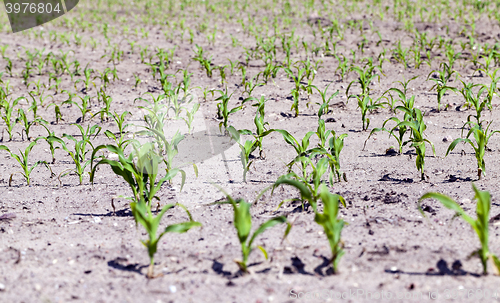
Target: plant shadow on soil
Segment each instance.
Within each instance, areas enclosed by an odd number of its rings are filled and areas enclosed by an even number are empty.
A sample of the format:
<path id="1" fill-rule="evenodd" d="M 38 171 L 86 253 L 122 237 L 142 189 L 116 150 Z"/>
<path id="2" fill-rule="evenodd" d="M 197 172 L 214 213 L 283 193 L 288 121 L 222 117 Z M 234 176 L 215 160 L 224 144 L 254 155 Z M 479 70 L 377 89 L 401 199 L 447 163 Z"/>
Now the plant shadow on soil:
<path id="1" fill-rule="evenodd" d="M 391 274 L 419 275 L 428 276 L 467 276 L 472 276 L 478 278 L 482 276 L 482 275 L 474 273 L 468 272 L 462 269 L 462 264 L 460 260 L 456 260 L 452 263 L 451 270 L 448 266 L 448 264 L 445 260 L 441 259 L 436 263 L 437 272 L 435 268 L 430 268 L 425 272 L 407 272 L 400 270 L 396 270 L 386 269 L 385 272 Z"/>
<path id="2" fill-rule="evenodd" d="M 304 269 L 305 265 L 300 258 L 296 256 L 291 258 L 291 266 L 285 266 L 282 274 L 299 274 L 312 276 L 317 275 L 322 277 L 326 276 L 335 275 L 332 265 L 331 259 L 326 257 L 322 255 L 319 256 L 313 255 L 314 256 L 322 259 L 322 263 L 314 268 L 314 273 L 308 272 Z"/>
<path id="3" fill-rule="evenodd" d="M 331 263 L 331 259 L 322 255 L 320 256 L 314 256 L 322 259 L 322 263 L 314 268 L 314 273 L 309 272 L 305 270 L 305 265 L 300 258 L 296 256 L 291 258 L 291 265 L 284 266 L 283 270 L 283 274 L 289 275 L 298 274 L 310 276 L 318 275 L 323 277 L 327 276 L 334 275 L 334 271 Z M 224 271 L 224 264 L 214 259 L 212 262 L 212 270 L 219 275 L 227 278 L 230 280 L 243 276 L 243 272 L 239 270 L 233 274 L 229 271 Z M 257 274 L 270 272 L 271 268 L 269 267 L 255 272 Z M 249 268 L 255 266 L 262 264 L 262 262 L 257 262 L 248 265 Z M 231 281 L 227 282 L 231 284 Z"/>
<path id="4" fill-rule="evenodd" d="M 100 214 L 80 213 L 74 213 L 71 215 L 77 216 L 81 216 L 86 217 L 90 216 L 91 217 L 110 217 L 114 216 L 121 217 L 132 217 L 132 212 L 129 210 L 131 209 L 121 209 L 123 210 L 111 211 L 109 212 L 104 214 Z"/>
<path id="5" fill-rule="evenodd" d="M 242 276 L 245 274 L 240 270 L 236 271 L 234 274 L 229 271 L 227 271 L 223 270 L 224 266 L 224 263 L 219 262 L 215 259 L 213 259 L 212 262 L 212 269 L 216 274 L 220 275 L 229 279 L 227 286 L 232 286 L 231 281 L 231 280 Z M 255 272 L 256 274 L 265 273 L 269 272 L 272 269 L 269 267 Z M 249 264 L 248 263 L 247 268 L 248 268 L 262 264 L 262 262 L 257 262 Z"/>
<path id="6" fill-rule="evenodd" d="M 127 258 L 118 257 L 114 259 L 107 262 L 108 266 L 109 266 L 115 269 L 123 271 L 133 272 L 137 273 L 141 275 L 145 275 L 140 271 L 144 268 L 149 267 L 146 265 L 139 265 L 138 263 L 128 264 L 124 264 L 122 263 L 127 262 Z"/>

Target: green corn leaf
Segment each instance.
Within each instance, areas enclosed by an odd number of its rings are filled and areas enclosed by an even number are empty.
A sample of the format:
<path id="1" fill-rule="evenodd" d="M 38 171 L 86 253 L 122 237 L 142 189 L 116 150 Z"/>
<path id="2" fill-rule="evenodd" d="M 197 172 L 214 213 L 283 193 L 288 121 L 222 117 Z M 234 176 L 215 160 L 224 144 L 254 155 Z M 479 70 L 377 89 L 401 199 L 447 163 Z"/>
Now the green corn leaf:
<path id="1" fill-rule="evenodd" d="M 260 246 L 257 246 L 261 251 L 263 254 L 266 260 L 268 260 L 268 256 L 267 252 L 263 247 L 259 245 Z"/>
<path id="2" fill-rule="evenodd" d="M 278 224 L 286 223 L 287 219 L 285 216 L 280 216 L 271 219 L 260 225 L 256 231 L 253 234 L 247 246 L 251 247 L 253 242 L 257 236 L 264 232 L 266 230 Z"/>
<path id="3" fill-rule="evenodd" d="M 422 215 L 425 217 L 425 215 L 423 211 L 420 206 L 422 201 L 426 199 L 431 198 L 435 199 L 442 203 L 445 207 L 451 210 L 455 211 L 455 213 L 463 217 L 471 226 L 475 226 L 475 221 L 463 211 L 463 210 L 454 200 L 447 196 L 439 193 L 435 193 L 431 192 L 432 193 L 427 193 L 425 194 L 419 199 L 418 204 L 418 208 Z"/>

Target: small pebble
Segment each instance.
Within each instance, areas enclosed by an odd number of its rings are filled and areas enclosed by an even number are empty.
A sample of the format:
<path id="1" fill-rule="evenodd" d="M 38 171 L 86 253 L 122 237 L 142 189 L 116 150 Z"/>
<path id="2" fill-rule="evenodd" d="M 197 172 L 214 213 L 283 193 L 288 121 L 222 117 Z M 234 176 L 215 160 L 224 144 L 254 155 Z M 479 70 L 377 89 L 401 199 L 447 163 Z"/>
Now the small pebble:
<path id="1" fill-rule="evenodd" d="M 5 289 L 5 285 L 1 283 L 0 284 L 0 291 L 4 291 Z"/>
<path id="2" fill-rule="evenodd" d="M 453 140 L 451 136 L 450 137 L 449 135 L 445 137 L 441 140 L 444 142 L 451 142 Z"/>
<path id="3" fill-rule="evenodd" d="M 171 293 L 175 293 L 177 289 L 176 288 L 174 285 L 170 285 L 169 288 L 169 289 Z"/>

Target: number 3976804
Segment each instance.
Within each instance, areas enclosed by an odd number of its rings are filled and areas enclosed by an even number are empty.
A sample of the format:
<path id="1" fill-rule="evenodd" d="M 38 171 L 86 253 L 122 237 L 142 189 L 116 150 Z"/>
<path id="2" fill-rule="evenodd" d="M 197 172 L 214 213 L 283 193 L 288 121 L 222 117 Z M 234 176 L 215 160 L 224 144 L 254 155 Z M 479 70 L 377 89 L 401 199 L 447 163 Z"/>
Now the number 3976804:
<path id="1" fill-rule="evenodd" d="M 6 6 L 6 12 L 9 14 L 33 14 L 54 13 L 52 12 L 60 13 L 61 9 L 59 3 L 55 4 L 54 6 L 50 3 L 7 3 Z"/>

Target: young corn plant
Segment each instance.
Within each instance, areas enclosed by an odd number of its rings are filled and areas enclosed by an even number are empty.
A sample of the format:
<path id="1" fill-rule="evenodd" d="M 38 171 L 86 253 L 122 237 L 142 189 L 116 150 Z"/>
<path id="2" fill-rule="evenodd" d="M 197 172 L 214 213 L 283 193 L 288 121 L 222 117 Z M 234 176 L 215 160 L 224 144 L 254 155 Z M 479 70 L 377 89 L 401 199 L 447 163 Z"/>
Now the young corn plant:
<path id="1" fill-rule="evenodd" d="M 342 196 L 330 193 L 324 184 L 321 189 L 320 196 L 323 206 L 323 211 L 321 214 L 316 208 L 314 221 L 318 224 L 323 227 L 324 231 L 329 243 L 332 255 L 330 261 L 332 265 L 333 273 L 338 273 L 338 266 L 340 259 L 345 253 L 343 249 L 344 245 L 341 239 L 341 233 L 343 228 L 346 223 L 341 219 L 338 218 L 338 214 L 339 202 L 343 203 L 345 207 L 345 202 Z"/>
<path id="2" fill-rule="evenodd" d="M 385 131 L 389 133 L 389 137 L 392 136 L 397 140 L 398 144 L 398 154 L 401 154 L 405 142 L 404 139 L 405 134 L 409 131 L 409 128 L 405 126 L 398 126 L 402 122 L 396 117 L 392 117 L 384 121 L 381 128 L 374 128 L 370 133 L 364 144 L 363 149 L 364 150 L 366 146 L 366 144 L 369 138 L 375 133 L 381 131 Z M 385 128 L 386 124 L 390 121 L 392 121 L 396 122 L 396 126 L 395 126 L 391 129 Z"/>
<path id="3" fill-rule="evenodd" d="M 138 107 L 147 111 L 143 118 L 146 125 L 144 126 L 145 130 L 138 132 L 137 135 L 146 135 L 151 136 L 157 144 L 160 151 L 160 153 L 164 153 L 166 148 L 164 143 L 166 140 L 164 137 L 164 132 L 165 122 L 167 118 L 167 112 L 168 111 L 164 110 L 166 106 L 159 103 L 160 97 L 158 99 L 154 99 L 154 104 L 150 103 L 150 107 L 142 106 Z M 144 99 L 143 100 L 150 102 Z"/>
<path id="4" fill-rule="evenodd" d="M 118 127 L 120 136 L 124 135 L 126 133 L 125 130 L 128 126 L 133 125 L 129 123 L 125 124 L 126 120 L 125 120 L 127 115 L 133 115 L 128 111 L 124 111 L 120 116 L 115 110 L 111 115 L 111 116 L 117 125 Z"/>
<path id="5" fill-rule="evenodd" d="M 30 185 L 31 178 L 30 177 L 32 172 L 38 165 L 43 164 L 52 172 L 48 164 L 44 161 L 38 161 L 30 166 L 28 161 L 29 155 L 33 148 L 37 143 L 37 139 L 29 144 L 23 153 L 20 149 L 18 154 L 13 153 L 8 147 L 4 145 L 0 145 L 0 150 L 4 150 L 8 152 L 12 158 L 16 159 L 22 169 L 22 171 L 15 172 L 10 175 L 9 182 L 9 187 L 11 186 L 13 179 L 14 174 L 21 174 L 25 179 L 28 186 Z"/>
<path id="6" fill-rule="evenodd" d="M 348 59 L 343 55 L 341 56 L 343 57 L 342 59 L 337 55 L 335 53 L 335 56 L 338 62 L 338 66 L 336 70 L 337 71 L 341 70 L 340 71 L 340 80 L 343 81 L 348 72 L 351 70 L 351 64 L 350 64 Z"/>
<path id="7" fill-rule="evenodd" d="M 263 121 L 263 107 L 261 112 L 258 109 L 256 116 L 254 120 L 257 129 L 255 134 L 250 131 L 246 129 L 240 130 L 236 130 L 233 126 L 229 126 L 227 130 L 231 135 L 232 139 L 238 144 L 241 150 L 241 154 L 240 155 L 243 168 L 243 181 L 246 182 L 246 175 L 249 170 L 251 165 L 254 161 L 250 161 L 250 155 L 259 147 L 259 155 L 261 159 L 265 159 L 265 154 L 262 148 L 262 141 L 265 136 L 274 131 L 273 129 L 269 130 L 265 127 L 268 123 Z M 252 135 L 254 138 L 254 140 L 246 140 L 244 144 L 240 144 L 240 135 Z"/>
<path id="8" fill-rule="evenodd" d="M 329 108 L 329 104 L 333 98 L 337 96 L 339 93 L 338 89 L 335 93 L 331 94 L 328 98 L 327 91 L 329 87 L 333 82 L 330 82 L 325 88 L 323 91 L 319 90 L 316 86 L 312 85 L 310 86 L 313 88 L 317 90 L 321 97 L 322 101 L 322 103 L 317 103 L 315 104 L 320 105 L 320 107 L 318 111 L 318 119 L 321 119 L 322 115 L 324 115 L 328 114 Z"/>
<path id="9" fill-rule="evenodd" d="M 258 146 L 259 150 L 259 157 L 264 160 L 265 154 L 262 147 L 263 138 L 275 130 L 268 130 L 267 125 L 268 127 L 269 123 L 264 121 L 265 115 L 265 106 L 266 100 L 265 96 L 261 96 L 260 100 L 252 97 L 245 99 L 244 102 L 247 102 L 253 100 L 257 101 L 257 103 L 251 105 L 257 107 L 257 111 L 256 111 L 254 119 L 254 123 L 256 128 L 255 133 L 247 129 L 237 131 L 241 134 L 248 135 L 252 135 L 254 138 L 254 142 L 255 146 L 252 150 L 252 153 Z M 231 129 L 231 133 L 234 133 L 235 129 Z"/>
<path id="10" fill-rule="evenodd" d="M 182 117 L 182 118 L 186 123 L 188 127 L 188 130 L 189 134 L 192 134 L 193 128 L 193 124 L 192 126 L 195 116 L 196 113 L 199 109 L 200 105 L 199 103 L 195 103 L 190 112 L 187 108 L 183 107 L 186 111 L 186 118 Z"/>
<path id="11" fill-rule="evenodd" d="M 273 130 L 281 134 L 286 142 L 294 148 L 297 154 L 297 156 L 291 162 L 287 164 L 287 166 L 291 172 L 292 167 L 296 162 L 300 162 L 304 179 L 306 179 L 307 171 L 306 172 L 307 166 L 307 161 L 304 160 L 307 158 L 308 152 L 308 147 L 310 143 L 310 137 L 316 132 L 311 131 L 306 133 L 300 144 L 288 131 L 280 129 L 275 129 Z"/>
<path id="12" fill-rule="evenodd" d="M 373 102 L 372 98 L 367 95 L 362 94 L 364 95 L 356 95 L 355 96 L 358 101 L 358 108 L 360 108 L 362 116 L 362 124 L 363 122 L 362 130 L 365 131 L 368 129 L 370 123 L 370 119 L 366 117 L 366 115 L 369 111 L 371 112 L 376 109 L 379 108 L 383 107 L 383 103 L 378 102 L 378 101 Z"/>
<path id="13" fill-rule="evenodd" d="M 306 78 L 307 74 L 307 72 L 306 68 L 302 68 L 296 67 L 297 71 L 297 75 L 294 74 L 290 68 L 285 68 L 284 70 L 290 78 L 292 78 L 295 84 L 295 88 L 294 89 L 298 92 L 300 92 L 300 90 L 305 90 L 305 87 L 303 83 L 302 85 L 302 81 Z"/>
<path id="14" fill-rule="evenodd" d="M 95 114 L 91 117 L 93 117 L 98 114 L 100 114 L 100 121 L 104 123 L 104 120 L 109 121 L 109 117 L 111 116 L 110 108 L 111 106 L 112 100 L 111 96 L 107 95 L 103 88 L 101 87 L 98 91 L 98 99 L 97 97 L 98 102 L 101 101 L 104 105 L 104 107 L 99 111 Z"/>
<path id="15" fill-rule="evenodd" d="M 73 151 L 69 150 L 66 144 L 62 146 L 65 151 L 69 154 L 75 164 L 75 168 L 66 170 L 60 173 L 59 178 L 66 175 L 71 172 L 75 172 L 79 178 L 79 184 L 82 185 L 83 183 L 83 176 L 85 172 L 86 167 L 91 163 L 92 159 L 85 159 L 88 152 L 94 149 L 93 145 L 91 141 L 92 135 L 94 140 L 101 130 L 101 126 L 95 125 L 92 127 L 88 126 L 85 131 L 82 126 L 78 124 L 73 124 L 79 128 L 81 135 L 81 140 L 77 140 L 74 136 L 67 134 L 63 134 L 63 137 L 68 139 L 74 142 L 74 147 Z M 90 145 L 91 149 L 87 149 L 87 144 Z"/>
<path id="16" fill-rule="evenodd" d="M 81 99 L 81 105 L 76 102 L 71 100 L 71 99 L 65 101 L 61 104 L 75 104 L 78 108 L 80 111 L 82 116 L 81 119 L 78 120 L 82 123 L 86 122 L 85 121 L 85 115 L 88 113 L 92 114 L 90 107 L 90 96 L 86 95 L 88 96 L 83 97 L 83 98 L 80 96 L 77 97 Z"/>
<path id="17" fill-rule="evenodd" d="M 167 204 L 163 206 L 156 216 L 152 214 L 153 200 L 160 200 L 157 194 L 165 182 L 169 181 L 177 174 L 178 170 L 174 169 L 167 172 L 161 179 L 157 180 L 160 171 L 159 164 L 165 161 L 162 157 L 155 152 L 153 143 L 147 143 L 143 145 L 134 144 L 134 149 L 127 158 L 125 156 L 123 150 L 119 147 L 112 145 L 101 145 L 95 148 L 92 154 L 91 160 L 96 159 L 96 153 L 103 149 L 118 155 L 118 160 L 101 159 L 95 166 L 92 165 L 90 176 L 91 183 L 93 184 L 96 170 L 99 165 L 106 164 L 110 166 L 115 174 L 122 177 L 129 185 L 133 194 L 130 205 L 136 224 L 141 224 L 145 229 L 148 235 L 148 240 L 140 240 L 147 249 L 150 262 L 146 277 L 150 279 L 156 277 L 154 273 L 154 256 L 157 251 L 157 247 L 159 242 L 163 236 L 170 232 L 183 233 L 187 232 L 190 228 L 201 226 L 201 223 L 194 221 L 190 213 L 184 205 L 178 203 L 174 204 Z M 181 207 L 188 215 L 189 221 L 168 225 L 158 234 L 159 229 L 162 218 L 167 211 L 176 206 Z"/>
<path id="18" fill-rule="evenodd" d="M 18 122 L 22 124 L 24 128 L 20 134 L 23 141 L 24 139 L 23 135 L 25 134 L 27 138 L 28 141 L 31 141 L 31 137 L 29 136 L 30 130 L 33 125 L 37 125 L 43 123 L 47 124 L 46 123 L 48 122 L 40 118 L 37 118 L 32 121 L 29 121 L 26 114 L 22 108 L 18 108 L 18 116 L 16 119 L 16 125 Z"/>
<path id="19" fill-rule="evenodd" d="M 442 98 L 447 91 L 450 90 L 455 92 L 459 91 L 455 88 L 447 85 L 448 82 L 453 74 L 460 75 L 456 71 L 451 68 L 446 62 L 442 62 L 440 66 L 443 70 L 434 70 L 429 73 L 427 80 L 431 80 L 435 82 L 435 84 L 430 90 L 436 89 L 438 106 L 437 112 L 440 112 Z M 438 73 L 438 78 L 430 78 L 433 73 Z"/>
<path id="20" fill-rule="evenodd" d="M 344 144 L 344 140 L 348 135 L 346 134 L 336 135 L 335 131 L 331 130 L 326 130 L 325 123 L 321 118 L 318 122 L 318 127 L 316 133 L 320 141 L 317 148 L 310 149 L 308 152 L 310 152 L 310 158 L 320 155 L 324 156 L 328 158 L 331 171 L 336 176 L 336 180 L 340 183 L 342 173 L 340 169 L 340 152 L 342 151 Z M 333 184 L 332 174 L 330 176 L 330 183 Z M 343 176 L 345 181 L 347 182 L 347 178 L 344 172 Z M 328 146 L 325 144 L 328 140 Z"/>
<path id="21" fill-rule="evenodd" d="M 255 88 L 259 87 L 264 85 L 266 83 L 260 82 L 258 82 L 260 74 L 260 73 L 248 80 L 246 80 L 244 85 L 245 89 L 243 93 L 247 92 L 248 96 L 252 96 L 251 95 Z"/>
<path id="22" fill-rule="evenodd" d="M 362 68 L 356 66 L 352 66 L 351 69 L 352 70 L 357 72 L 359 76 L 357 80 L 354 80 L 350 82 L 346 90 L 346 97 L 350 98 L 349 92 L 353 84 L 359 84 L 361 89 L 361 94 L 359 95 L 364 95 L 368 96 L 369 94 L 370 88 L 369 86 L 375 77 L 378 77 L 379 81 L 380 80 L 380 76 L 378 74 L 374 73 L 375 66 L 369 67 L 364 68 L 366 69 L 360 69 Z"/>
<path id="23" fill-rule="evenodd" d="M 401 41 L 398 41 L 398 43 L 397 48 L 393 51 L 393 55 L 396 60 L 403 65 L 406 70 L 409 66 L 408 64 L 409 60 L 409 56 L 410 50 L 408 49 L 403 48 L 401 45 Z"/>
<path id="24" fill-rule="evenodd" d="M 171 171 L 175 170 L 181 173 L 182 179 L 182 183 L 183 185 L 185 180 L 186 176 L 185 171 L 181 169 L 173 168 L 173 159 L 178 153 L 178 146 L 180 142 L 184 139 L 184 135 L 180 134 L 179 130 L 175 133 L 170 142 L 166 138 L 163 129 L 159 130 L 152 128 L 146 126 L 144 131 L 135 132 L 138 135 L 145 135 L 153 136 L 155 139 L 153 143 L 158 147 L 159 154 L 166 158 L 164 162 L 166 166 L 166 172 L 168 173 Z M 196 177 L 198 174 L 197 166 L 192 162 Z"/>
<path id="25" fill-rule="evenodd" d="M 495 69 L 492 73 L 487 73 L 491 81 L 490 82 L 489 86 L 485 84 L 481 85 L 486 89 L 487 93 L 487 98 L 488 102 L 487 104 L 489 109 L 492 110 L 492 102 L 494 95 L 498 95 L 497 90 L 497 84 L 500 79 L 500 77 L 497 77 L 496 75 L 499 69 Z"/>
<path id="26" fill-rule="evenodd" d="M 47 109 L 52 106 L 54 106 L 55 121 L 57 125 L 58 124 L 60 120 L 64 121 L 59 105 L 58 105 L 54 102 L 52 103 L 50 103 L 47 107 Z"/>
<path id="27" fill-rule="evenodd" d="M 481 246 L 481 248 L 473 252 L 470 256 L 477 256 L 480 258 L 484 275 L 488 274 L 488 262 L 490 262 L 493 266 L 497 275 L 500 275 L 500 261 L 498 257 L 489 250 L 489 216 L 491 205 L 491 200 L 490 193 L 486 191 L 480 191 L 472 182 L 472 186 L 475 194 L 474 198 L 476 201 L 476 221 L 471 217 L 450 197 L 440 193 L 432 192 L 424 194 L 419 200 L 418 205 L 418 209 L 425 218 L 425 214 L 421 207 L 421 202 L 426 199 L 434 199 L 440 202 L 445 207 L 455 212 L 455 217 L 460 216 L 468 223 L 469 223 L 476 233 L 479 239 Z"/>
<path id="28" fill-rule="evenodd" d="M 257 147 L 257 141 L 246 140 L 244 144 L 240 144 L 240 134 L 248 134 L 246 130 L 242 130 L 238 131 L 232 126 L 228 126 L 227 130 L 231 135 L 233 140 L 235 140 L 239 146 L 241 150 L 240 157 L 243 168 L 243 182 L 247 183 L 246 182 L 246 176 L 248 172 L 253 161 L 250 161 L 250 155 Z"/>
<path id="29" fill-rule="evenodd" d="M 397 127 L 407 127 L 411 129 L 411 136 L 409 140 L 404 142 L 403 145 L 412 142 L 411 146 L 415 148 L 417 154 L 416 161 L 416 165 L 417 169 L 421 172 L 421 180 L 425 180 L 424 168 L 425 164 L 425 156 L 426 148 L 425 143 L 429 143 L 432 148 L 434 156 L 435 154 L 435 149 L 433 143 L 427 139 L 423 137 L 423 133 L 427 127 L 423 120 L 423 115 L 420 110 L 415 108 L 411 112 L 406 109 L 406 114 L 411 115 L 411 120 L 407 121 L 402 121 L 398 123 Z"/>
<path id="30" fill-rule="evenodd" d="M 413 107 L 415 96 L 408 98 L 407 94 L 408 92 L 408 86 L 411 81 L 415 80 L 419 76 L 415 76 L 408 80 L 405 80 L 403 76 L 403 81 L 398 81 L 396 82 L 400 83 L 403 88 L 402 90 L 394 87 L 387 90 L 383 93 L 383 97 L 387 94 L 389 94 L 391 100 L 389 102 L 389 98 L 385 97 L 388 101 L 388 104 L 393 112 L 396 113 L 396 102 L 399 102 L 398 101 L 402 103 L 404 107 L 413 108 Z M 394 92 L 397 94 L 398 98 L 394 98 L 391 93 Z"/>
<path id="31" fill-rule="evenodd" d="M 298 117 L 299 113 L 299 105 L 300 95 L 298 90 L 292 88 L 291 95 L 292 93 L 293 103 L 290 110 L 295 110 L 295 117 Z"/>
<path id="32" fill-rule="evenodd" d="M 343 197 L 339 195 L 330 193 L 327 187 L 322 183 L 318 184 L 318 189 L 314 190 L 308 182 L 303 182 L 291 179 L 285 175 L 277 180 L 273 186 L 273 189 L 282 184 L 291 185 L 300 191 L 301 199 L 307 201 L 312 207 L 315 214 L 315 222 L 323 227 L 324 231 L 329 242 L 332 255 L 330 261 L 332 265 L 333 273 L 337 273 L 339 260 L 344 255 L 343 247 L 343 243 L 341 239 L 341 233 L 343 228 L 346 223 L 341 219 L 338 218 L 338 212 L 339 202 L 345 207 L 347 206 Z M 318 199 L 323 203 L 323 212 L 318 211 Z"/>
<path id="33" fill-rule="evenodd" d="M 473 106 L 476 112 L 476 115 L 469 115 L 467 120 L 470 121 L 471 116 L 472 117 L 476 118 L 477 123 L 480 123 L 481 114 L 484 109 L 488 104 L 489 101 L 488 98 L 484 98 L 481 102 L 481 96 L 487 88 L 479 84 L 467 83 L 467 84 L 461 80 L 463 87 L 460 91 L 464 98 L 466 103 L 464 104 L 469 108 Z M 482 86 L 475 95 L 472 90 L 475 86 Z"/>
<path id="34" fill-rule="evenodd" d="M 478 172 L 478 179 L 481 180 L 482 175 L 485 174 L 485 165 L 484 156 L 489 140 L 494 133 L 500 133 L 498 130 L 494 131 L 488 132 L 492 122 L 489 123 L 487 127 L 483 130 L 482 124 L 470 121 L 465 124 L 472 124 L 472 126 L 467 134 L 466 138 L 458 138 L 453 141 L 448 148 L 447 152 L 445 156 L 447 156 L 450 152 L 454 150 L 458 143 L 463 142 L 470 144 L 473 149 L 474 149 L 477 162 Z M 474 141 L 469 138 L 472 133 Z"/>
<path id="35" fill-rule="evenodd" d="M 221 120 L 223 121 L 219 123 L 219 129 L 221 130 L 223 125 L 226 130 L 228 126 L 228 123 L 229 115 L 234 113 L 242 109 L 243 108 L 243 104 L 239 106 L 229 109 L 228 104 L 231 97 L 234 93 L 235 92 L 231 93 L 228 97 L 227 92 L 228 94 L 227 89 L 226 87 L 225 91 L 220 90 L 216 90 L 222 95 L 215 100 L 218 101 L 222 101 L 218 103 L 217 104 L 217 119 Z"/>
<path id="36" fill-rule="evenodd" d="M 288 222 L 286 216 L 280 216 L 272 218 L 263 223 L 256 229 L 251 236 L 252 220 L 250 210 L 252 203 L 249 203 L 242 199 L 235 200 L 231 196 L 221 189 L 227 198 L 227 201 L 215 202 L 218 204 L 232 204 L 234 215 L 233 223 L 236 229 L 242 252 L 242 260 L 235 260 L 242 273 L 248 273 L 248 265 L 247 265 L 249 256 L 255 247 L 253 245 L 256 238 L 258 236 L 267 230 L 279 224 L 287 223 L 287 227 L 285 231 L 283 239 L 285 239 L 289 233 L 292 225 Z M 260 246 L 257 246 L 261 251 L 266 259 L 268 259 L 268 254 L 264 247 Z"/>
<path id="37" fill-rule="evenodd" d="M 78 92 L 77 85 L 80 82 L 84 82 L 85 86 L 81 91 L 85 93 L 85 94 L 88 92 L 93 80 L 97 78 L 97 76 L 92 77 L 92 73 L 94 73 L 94 70 L 90 68 L 89 69 L 89 64 L 87 64 L 84 70 L 84 75 L 85 79 L 77 79 L 75 83 L 74 82 L 75 90 L 77 90 Z"/>
<path id="38" fill-rule="evenodd" d="M 43 137 L 43 136 L 37 138 L 36 140 L 44 139 L 49 145 L 49 149 L 51 153 L 52 159 L 52 160 L 51 164 L 55 164 L 56 160 L 55 155 L 55 150 L 61 148 L 65 144 L 63 140 L 60 138 L 56 136 L 54 132 L 49 130 L 45 125 L 41 125 L 44 126 L 48 133 L 48 135 Z M 58 142 L 61 146 L 61 147 L 53 145 Z"/>
<path id="39" fill-rule="evenodd" d="M 24 97 L 20 97 L 13 100 L 11 98 L 11 102 L 7 101 L 7 99 L 3 99 L 0 103 L 0 108 L 3 109 L 3 115 L 0 117 L 4 120 L 9 137 L 9 141 L 13 140 L 12 139 L 14 126 L 17 124 L 17 120 L 13 120 L 13 118 L 12 114 L 15 108 L 20 100 L 25 99 Z"/>

